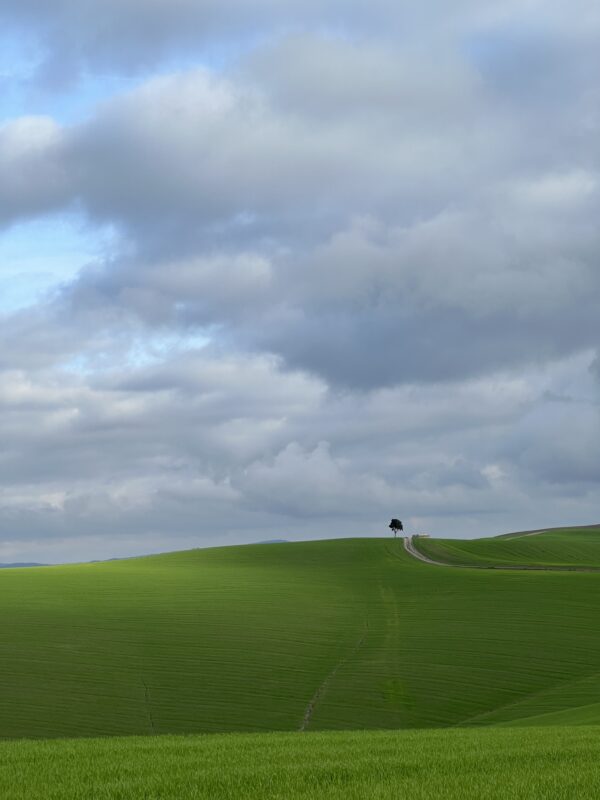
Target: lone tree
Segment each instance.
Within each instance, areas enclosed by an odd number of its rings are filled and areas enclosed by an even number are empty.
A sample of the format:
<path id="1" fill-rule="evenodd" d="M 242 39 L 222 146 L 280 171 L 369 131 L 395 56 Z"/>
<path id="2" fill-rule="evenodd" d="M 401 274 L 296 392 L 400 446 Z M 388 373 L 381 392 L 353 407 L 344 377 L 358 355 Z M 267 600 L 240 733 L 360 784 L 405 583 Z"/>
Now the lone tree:
<path id="1" fill-rule="evenodd" d="M 397 519 L 393 518 L 390 523 L 389 527 L 393 532 L 394 534 L 395 539 L 398 531 L 403 531 L 403 525 L 401 521 Z"/>

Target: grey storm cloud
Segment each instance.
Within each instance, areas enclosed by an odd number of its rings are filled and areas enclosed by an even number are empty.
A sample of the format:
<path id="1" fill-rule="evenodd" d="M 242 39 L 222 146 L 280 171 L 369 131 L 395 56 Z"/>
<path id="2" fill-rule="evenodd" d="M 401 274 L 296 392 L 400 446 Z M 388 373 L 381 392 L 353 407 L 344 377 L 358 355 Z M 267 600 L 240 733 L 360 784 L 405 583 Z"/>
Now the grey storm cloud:
<path id="1" fill-rule="evenodd" d="M 346 0 L 332 0 L 325 4 L 316 0 L 256 0 L 251 4 L 241 0 L 232 0 L 226 4 L 213 0 L 81 0 L 1 0 L 0 16 L 5 23 L 22 26 L 30 36 L 36 37 L 46 57 L 44 66 L 61 74 L 80 65 L 90 68 L 121 70 L 147 66 L 171 52 L 247 38 L 260 40 L 274 32 L 290 30 L 331 29 L 350 35 L 377 34 L 398 36 L 403 43 L 425 33 L 436 40 L 505 28 L 528 31 L 541 26 L 551 31 L 597 32 L 600 22 L 597 6 L 593 0 L 579 0 L 568 9 L 559 1 L 522 3 L 518 0 L 462 0 L 442 9 L 438 0 L 426 0 L 417 5 L 407 0 L 373 0 L 367 5 Z"/>
<path id="2" fill-rule="evenodd" d="M 313 0 L 257 0 L 251 4 L 243 0 L 231 0 L 227 4 L 214 0 L 87 0 L 3 0 L 0 4 L 0 21 L 24 30 L 37 41 L 42 53 L 41 71 L 46 79 L 55 82 L 68 80 L 81 68 L 121 71 L 144 68 L 169 55 L 222 45 L 263 39 L 274 32 L 326 28 L 349 35 L 390 32 L 404 36 L 437 29 L 447 35 L 512 19 L 519 10 L 519 3 L 509 0 L 499 3 L 468 0 L 454 3 L 441 14 L 436 0 L 420 3 L 418 7 L 408 1 L 372 0 L 369 5 L 343 0 L 331 0 L 326 4 Z M 545 4 L 547 17 L 556 17 L 555 4 Z M 589 15 L 597 14 L 589 3 Z M 530 10 L 520 14 L 526 19 Z M 581 0 L 579 6 L 588 5 Z"/>
<path id="3" fill-rule="evenodd" d="M 600 391 L 598 306 L 600 299 L 600 181 L 598 91 L 600 16 L 594 4 L 579 0 L 568 11 L 559 3 L 406 3 L 340 4 L 267 2 L 230 4 L 210 2 L 40 2 L 0 3 L 0 17 L 37 39 L 47 69 L 76 87 L 81 73 L 140 73 L 138 86 L 95 105 L 86 118 L 67 123 L 40 114 L 10 118 L 0 125 L 0 224 L 5 228 L 67 212 L 92 231 L 112 230 L 112 246 L 31 307 L 0 317 L 0 532 L 0 560 L 36 555 L 39 560 L 129 553 L 174 546 L 329 533 L 377 534 L 387 516 L 410 514 L 411 527 L 468 535 L 561 522 L 588 522 L 597 512 Z M 195 61 L 189 68 L 164 66 L 177 58 Z"/>
<path id="4" fill-rule="evenodd" d="M 134 253 L 90 269 L 64 294 L 77 309 L 117 306 L 153 323 L 212 329 L 215 325 L 235 346 L 278 354 L 290 367 L 310 370 L 335 383 L 364 388 L 410 380 L 446 380 L 568 354 L 597 343 L 596 310 L 600 285 L 597 267 L 599 191 L 595 137 L 587 116 L 570 117 L 550 103 L 545 115 L 554 122 L 542 148 L 533 134 L 540 124 L 539 112 L 518 117 L 493 103 L 484 80 L 473 65 L 451 53 L 434 68 L 423 53 L 397 54 L 386 45 L 365 45 L 301 36 L 260 52 L 226 78 L 201 69 L 154 79 L 132 92 L 105 103 L 88 121 L 62 129 L 45 118 L 9 121 L 0 140 L 0 155 L 18 175 L 19 193 L 14 193 L 9 169 L 5 191 L 5 218 L 80 206 L 92 223 L 116 225 Z M 585 81 L 571 99 L 572 112 L 585 110 Z M 353 88 L 341 90 L 343 74 Z"/>

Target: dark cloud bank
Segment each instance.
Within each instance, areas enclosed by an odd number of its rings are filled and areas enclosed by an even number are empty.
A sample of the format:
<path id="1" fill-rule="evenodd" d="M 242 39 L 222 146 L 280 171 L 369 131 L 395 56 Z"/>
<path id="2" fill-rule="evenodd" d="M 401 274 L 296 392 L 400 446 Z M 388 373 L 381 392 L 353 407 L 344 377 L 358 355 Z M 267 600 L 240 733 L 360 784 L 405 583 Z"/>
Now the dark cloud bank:
<path id="1" fill-rule="evenodd" d="M 392 514 L 439 535 L 474 535 L 600 519 L 599 330 L 600 269 L 599 92 L 600 15 L 592 3 L 541 4 L 426 3 L 419 15 L 403 4 L 375 3 L 367 20 L 353 4 L 332 4 L 256 3 L 253 15 L 223 13 L 223 3 L 149 2 L 144 25 L 139 25 L 140 3 L 0 3 L 3 19 L 36 41 L 44 71 L 63 76 L 56 92 L 75 91 L 82 70 L 138 74 L 138 87 L 98 105 L 87 119 L 68 125 L 39 115 L 10 119 L 0 128 L 0 221 L 6 228 L 41 215 L 77 214 L 90 229 L 114 231 L 113 246 L 42 302 L 0 320 L 1 560 L 59 560 L 261 539 L 381 534 Z M 220 48 L 234 54 L 220 69 L 202 63 Z M 164 66 L 177 52 L 196 62 L 184 70 Z"/>

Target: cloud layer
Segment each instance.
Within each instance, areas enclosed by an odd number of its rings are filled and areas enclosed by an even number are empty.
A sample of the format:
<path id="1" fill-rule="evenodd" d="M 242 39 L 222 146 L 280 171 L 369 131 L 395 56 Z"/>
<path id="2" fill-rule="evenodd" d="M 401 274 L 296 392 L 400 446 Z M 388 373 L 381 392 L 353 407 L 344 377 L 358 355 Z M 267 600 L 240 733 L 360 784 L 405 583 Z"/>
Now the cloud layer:
<path id="1" fill-rule="evenodd" d="M 439 534 L 490 533 L 530 525 L 595 521 L 598 483 L 598 392 L 600 199 L 598 88 L 600 20 L 595 7 L 580 0 L 577 15 L 553 4 L 426 3 L 418 14 L 407 4 L 375 3 L 368 20 L 351 4 L 257 3 L 254 16 L 223 14 L 223 4 L 149 2 L 140 26 L 140 4 L 57 3 L 52 12 L 34 1 L 2 4 L 0 15 L 38 43 L 44 71 L 69 78 L 52 91 L 77 93 L 82 72 L 138 73 L 137 87 L 99 103 L 86 118 L 65 125 L 49 114 L 8 118 L 0 128 L 0 224 L 7 228 L 46 216 L 74 215 L 99 237 L 98 257 L 41 301 L 0 321 L 4 442 L 0 520 L 6 555 L 109 555 L 206 542 L 380 531 L 386 517 L 399 514 Z M 194 63 L 173 71 L 176 56 Z M 112 231 L 109 251 L 102 244 L 105 231 Z"/>

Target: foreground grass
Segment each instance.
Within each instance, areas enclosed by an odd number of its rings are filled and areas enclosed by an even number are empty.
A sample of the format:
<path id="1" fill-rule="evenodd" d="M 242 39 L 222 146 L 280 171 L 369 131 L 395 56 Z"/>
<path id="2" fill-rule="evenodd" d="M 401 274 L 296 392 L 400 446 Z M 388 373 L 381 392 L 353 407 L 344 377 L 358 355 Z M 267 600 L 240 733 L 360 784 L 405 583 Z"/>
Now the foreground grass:
<path id="1" fill-rule="evenodd" d="M 181 737 L 158 737 L 0 743 L 0 796 L 5 800 L 236 800 L 243 798 L 302 800 L 402 799 L 421 800 L 440 798 L 447 800 L 568 800 L 597 797 L 600 793 L 600 728 L 503 729 L 394 732 L 228 735 Z"/>
<path id="2" fill-rule="evenodd" d="M 199 550 L 110 563 L 0 572 L 0 738 L 59 737 L 298 730 L 305 722 L 308 730 L 428 728 L 463 725 L 600 723 L 600 636 L 599 631 L 600 573 L 524 572 L 441 568 L 422 563 L 405 553 L 399 540 L 356 539 Z"/>
<path id="3" fill-rule="evenodd" d="M 600 527 L 549 529 L 533 535 L 527 533 L 472 540 L 440 539 L 415 539 L 415 544 L 421 552 L 435 560 L 451 564 L 483 566 L 499 565 L 510 566 L 543 566 L 580 569 L 593 568 L 600 570 Z"/>

